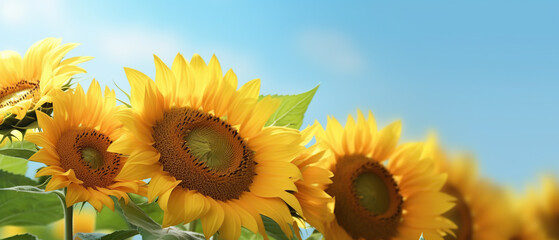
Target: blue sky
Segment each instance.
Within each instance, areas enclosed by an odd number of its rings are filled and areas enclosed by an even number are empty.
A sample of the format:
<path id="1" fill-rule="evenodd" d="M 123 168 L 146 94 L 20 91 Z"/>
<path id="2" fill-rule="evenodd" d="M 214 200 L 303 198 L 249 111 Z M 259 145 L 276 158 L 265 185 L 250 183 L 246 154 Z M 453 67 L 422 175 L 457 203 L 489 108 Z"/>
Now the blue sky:
<path id="1" fill-rule="evenodd" d="M 50 36 L 63 38 L 63 42 L 83 43 L 71 55 L 94 55 L 94 60 L 83 65 L 92 77 L 114 88 L 113 81 L 125 89 L 129 89 L 122 67 L 131 67 L 154 76 L 153 53 L 157 54 L 169 64 L 178 51 L 187 56 L 198 53 L 208 60 L 215 53 L 225 69 L 233 68 L 242 83 L 258 77 L 262 80 L 262 93 L 292 94 L 306 91 L 317 85 L 321 85 L 306 115 L 305 125 L 317 119 L 323 124 L 329 114 L 345 122 L 347 114 L 355 114 L 356 109 L 373 110 L 381 127 L 399 118 L 403 121 L 403 141 L 422 141 L 430 130 L 436 130 L 446 148 L 453 152 L 473 152 L 478 158 L 482 174 L 498 182 L 520 190 L 528 183 L 534 183 L 543 172 L 559 175 L 559 93 L 559 18 L 557 14 L 559 3 L 555 1 L 417 1 L 310 2 L 262 3 L 242 1 L 216 1 L 211 3 L 179 1 L 18 1 L 0 1 L 0 49 L 12 49 L 22 53 L 34 42 Z"/>

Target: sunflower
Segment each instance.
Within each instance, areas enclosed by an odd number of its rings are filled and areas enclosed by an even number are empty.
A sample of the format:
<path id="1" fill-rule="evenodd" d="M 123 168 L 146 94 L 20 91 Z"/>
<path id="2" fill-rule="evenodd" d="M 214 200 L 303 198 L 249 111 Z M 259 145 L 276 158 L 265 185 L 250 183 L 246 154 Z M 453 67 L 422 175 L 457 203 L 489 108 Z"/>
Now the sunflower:
<path id="1" fill-rule="evenodd" d="M 514 239 L 519 239 L 555 240 L 559 239 L 559 230 L 557 226 L 559 226 L 559 185 L 556 178 L 552 175 L 548 175 L 541 178 L 541 191 L 536 191 L 535 189 L 531 188 L 525 198 L 522 199 L 518 209 L 519 214 L 522 218 L 517 230 L 517 232 Z"/>
<path id="2" fill-rule="evenodd" d="M 323 227 L 325 223 L 333 220 L 332 207 L 334 199 L 324 191 L 324 186 L 333 182 L 329 179 L 334 175 L 330 171 L 317 165 L 322 159 L 326 158 L 325 151 L 318 148 L 316 144 L 304 150 L 302 154 L 292 161 L 300 170 L 302 174 L 302 178 L 295 183 L 299 192 L 294 193 L 301 205 L 302 209 L 302 215 L 306 221 L 320 232 L 324 231 Z M 306 146 L 312 140 L 314 131 L 316 131 L 317 125 L 312 125 L 301 132 L 304 140 L 303 142 Z M 303 222 L 300 226 L 305 226 Z"/>
<path id="3" fill-rule="evenodd" d="M 124 69 L 131 85 L 131 109 L 126 109 L 117 115 L 128 131 L 109 147 L 109 151 L 125 154 L 129 157 L 118 177 L 129 179 L 150 179 L 147 195 L 149 201 L 157 200 L 164 213 L 163 226 L 165 227 L 200 219 L 206 239 L 217 232 L 226 239 L 238 239 L 242 226 L 255 233 L 259 232 L 266 236 L 261 214 L 275 220 L 286 234 L 293 234 L 289 225 L 292 221 L 289 207 L 301 213 L 300 205 L 292 192 L 298 190 L 293 182 L 301 178 L 300 170 L 290 162 L 304 149 L 299 131 L 282 127 L 263 127 L 266 122 L 279 106 L 279 101 L 270 97 L 259 99 L 260 80 L 256 79 L 248 82 L 237 90 L 237 77 L 231 70 L 223 75 L 217 58 L 213 57 L 207 65 L 199 55 L 194 55 L 189 63 L 182 56 L 178 53 L 170 69 L 155 55 L 156 75 L 155 82 L 141 72 L 130 69 Z"/>
<path id="4" fill-rule="evenodd" d="M 537 215 L 539 206 L 539 198 L 533 189 L 530 189 L 527 193 L 523 193 L 522 196 L 516 196 L 510 193 L 509 197 L 514 204 L 513 213 L 515 217 L 514 219 L 514 233 L 510 240 L 547 240 L 551 239 L 547 235 L 541 220 Z"/>
<path id="5" fill-rule="evenodd" d="M 0 238 L 4 239 L 7 238 L 17 235 L 22 234 L 24 234 L 28 232 L 24 227 L 18 226 L 13 226 L 10 225 L 6 226 L 0 227 Z"/>
<path id="6" fill-rule="evenodd" d="M 106 88 L 104 98 L 99 85 L 94 79 L 86 94 L 79 83 L 74 91 L 64 92 L 58 91 L 53 95 L 54 113 L 53 119 L 43 112 L 37 111 L 38 122 L 43 131 L 38 133 L 31 133 L 26 139 L 42 147 L 38 152 L 31 156 L 29 160 L 43 163 L 48 165 L 37 172 L 36 177 L 51 175 L 52 177 L 46 186 L 46 191 L 67 187 L 66 205 L 70 206 L 78 202 L 87 201 L 99 212 L 104 205 L 114 210 L 114 204 L 109 195 L 129 201 L 128 192 L 136 193 L 140 192 L 142 182 L 115 178 L 121 170 L 127 158 L 118 154 L 106 151 L 109 145 L 121 135 L 121 123 L 114 116 L 121 106 L 116 106 L 115 92 Z"/>
<path id="7" fill-rule="evenodd" d="M 78 45 L 74 43 L 60 45 L 62 39 L 47 38 L 32 45 L 23 58 L 16 52 L 12 51 L 0 51 L 0 130 L 11 129 L 12 126 L 25 127 L 21 125 L 29 122 L 22 123 L 21 121 L 28 113 L 34 122 L 34 110 L 40 107 L 45 103 L 50 101 L 49 93 L 54 89 L 62 89 L 69 81 L 72 76 L 79 73 L 83 73 L 86 71 L 75 65 L 82 63 L 91 59 L 91 57 L 74 57 L 63 60 L 62 59 L 67 53 Z M 9 120 L 6 127 L 5 120 Z"/>
<path id="8" fill-rule="evenodd" d="M 334 118 L 329 118 L 325 131 L 318 122 L 314 123 L 320 126 L 316 133 L 317 145 L 328 151 L 329 157 L 321 161 L 321 165 L 334 173 L 331 184 L 326 184 L 325 189 L 335 199 L 334 208 L 335 219 L 325 225 L 324 235 L 326 239 L 417 239 L 423 232 L 426 239 L 434 240 L 441 239 L 441 231 L 446 231 L 455 225 L 440 215 L 454 206 L 453 198 L 440 191 L 446 179 L 446 175 L 435 173 L 432 169 L 433 163 L 421 158 L 423 143 L 409 143 L 397 147 L 402 125 L 398 120 L 378 132 L 375 120 L 371 112 L 367 118 L 358 110 L 357 122 L 349 114 L 345 128 Z"/>
<path id="9" fill-rule="evenodd" d="M 510 239 L 512 234 L 513 218 L 511 211 L 512 207 L 506 192 L 494 184 L 487 180 L 478 178 L 474 158 L 469 155 L 461 155 L 450 161 L 438 144 L 435 136 L 431 135 L 426 145 L 424 153 L 428 158 L 434 160 L 436 168 L 438 172 L 447 173 L 449 177 L 442 191 L 457 199 L 455 208 L 442 215 L 453 221 L 459 227 L 454 231 L 448 232 L 444 239 L 472 239 L 481 240 L 490 239 L 494 240 L 505 239 Z"/>
<path id="10" fill-rule="evenodd" d="M 559 239 L 559 228 L 556 226 L 559 226 L 559 185 L 556 178 L 550 175 L 543 178 L 542 183 L 543 191 L 540 205 L 538 213 L 544 228 L 548 235 L 552 239 Z"/>

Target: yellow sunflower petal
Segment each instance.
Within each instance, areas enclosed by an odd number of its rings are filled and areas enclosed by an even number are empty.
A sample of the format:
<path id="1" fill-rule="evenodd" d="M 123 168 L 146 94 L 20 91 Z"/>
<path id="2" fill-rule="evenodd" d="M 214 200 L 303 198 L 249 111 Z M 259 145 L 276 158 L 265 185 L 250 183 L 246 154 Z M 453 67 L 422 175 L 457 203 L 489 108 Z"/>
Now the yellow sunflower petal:
<path id="1" fill-rule="evenodd" d="M 90 198 L 90 194 L 88 190 L 80 185 L 81 184 L 72 183 L 68 186 L 66 196 L 66 207 L 69 207 L 76 203 L 85 201 Z"/>
<path id="2" fill-rule="evenodd" d="M 154 201 L 156 197 L 169 190 L 177 186 L 180 182 L 180 180 L 178 181 L 173 178 L 173 177 L 161 175 L 157 175 L 159 176 L 154 176 L 151 180 L 149 185 L 148 186 L 148 199 L 149 203 Z"/>
<path id="3" fill-rule="evenodd" d="M 241 219 L 235 210 L 228 204 L 220 204 L 223 209 L 225 217 L 222 225 L 219 230 L 220 232 L 220 236 L 223 236 L 223 238 L 228 239 L 239 239 L 239 238 L 241 234 Z"/>
<path id="4" fill-rule="evenodd" d="M 221 205 L 211 198 L 205 199 L 206 203 L 210 205 L 208 213 L 205 216 L 201 217 L 201 221 L 204 235 L 208 239 L 220 228 L 223 223 L 225 216 L 224 210 Z"/>
<path id="5" fill-rule="evenodd" d="M 22 79 L 22 59 L 18 52 L 10 51 L 0 51 L 0 73 L 1 79 L 0 86 L 4 87 L 5 86 L 17 83 L 18 81 Z"/>
<path id="6" fill-rule="evenodd" d="M 169 190 L 167 194 L 166 192 L 162 197 L 163 199 L 165 194 L 168 195 L 166 200 L 159 200 L 162 202 L 166 202 L 167 206 L 165 208 L 161 208 L 165 210 L 163 211 L 168 211 L 168 209 L 180 209 L 184 203 L 185 199 L 185 193 L 182 191 Z M 173 211 L 173 214 L 165 214 L 163 221 L 163 227 L 173 226 L 183 222 L 184 218 L 184 211 Z M 160 205 L 161 206 L 161 202 Z"/>
<path id="7" fill-rule="evenodd" d="M 59 159 L 56 153 L 53 153 L 52 150 L 47 149 L 43 148 L 44 149 L 41 149 L 29 158 L 30 161 L 40 162 L 45 164 L 49 166 L 59 166 L 60 164 Z M 27 140 L 36 144 L 35 140 L 33 141 L 29 139 L 30 135 L 26 136 L 26 140 Z"/>
<path id="8" fill-rule="evenodd" d="M 42 168 L 36 173 L 36 175 L 34 176 L 38 177 L 50 175 L 59 175 L 65 172 L 64 169 L 58 166 L 50 166 Z"/>
<path id="9" fill-rule="evenodd" d="M 50 179 L 45 188 L 45 191 L 51 191 L 56 190 L 61 188 L 66 187 L 71 183 L 67 178 L 59 175 L 55 175 Z"/>
<path id="10" fill-rule="evenodd" d="M 381 161 L 387 159 L 396 146 L 401 134 L 401 121 L 396 121 L 383 129 L 378 133 L 377 138 L 373 141 L 375 141 L 375 148 L 373 158 Z"/>

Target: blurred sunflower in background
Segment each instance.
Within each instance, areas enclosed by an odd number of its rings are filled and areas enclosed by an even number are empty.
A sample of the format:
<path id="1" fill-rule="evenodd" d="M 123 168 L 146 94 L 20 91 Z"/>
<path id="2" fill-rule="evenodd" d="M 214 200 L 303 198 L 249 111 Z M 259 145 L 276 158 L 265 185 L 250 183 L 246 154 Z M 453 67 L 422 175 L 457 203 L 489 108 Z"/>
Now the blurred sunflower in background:
<path id="1" fill-rule="evenodd" d="M 434 160 L 437 171 L 448 174 L 448 179 L 443 188 L 444 192 L 456 198 L 456 205 L 454 208 L 443 215 L 454 222 L 459 227 L 453 231 L 448 231 L 444 239 L 461 239 L 491 240 L 510 239 L 514 222 L 514 217 L 511 212 L 512 206 L 505 190 L 501 188 L 489 181 L 478 177 L 475 159 L 469 155 L 461 155 L 452 160 L 448 159 L 444 152 L 438 143 L 435 135 L 431 134 L 427 142 L 424 153 L 425 157 Z"/>
<path id="2" fill-rule="evenodd" d="M 85 72 L 86 71 L 76 65 L 92 59 L 91 57 L 74 57 L 62 60 L 67 53 L 79 44 L 71 43 L 60 45 L 62 39 L 51 38 L 47 38 L 32 45 L 25 54 L 23 58 L 17 52 L 11 51 L 4 51 L 0 52 L 0 132 L 6 136 L 10 136 L 10 132 L 14 127 L 23 128 L 35 121 L 35 110 L 52 101 L 49 95 L 53 89 L 61 89 L 68 86 L 70 79 L 76 74 Z"/>
<path id="3" fill-rule="evenodd" d="M 87 208 L 80 211 L 74 211 L 73 216 L 74 223 L 73 226 L 73 232 L 78 233 L 90 233 L 94 232 L 96 228 L 95 224 L 96 216 L 96 212 L 92 209 Z M 64 219 L 62 219 L 53 223 L 53 234 L 56 239 L 64 239 Z M 78 239 L 80 238 L 75 237 Z"/>
<path id="4" fill-rule="evenodd" d="M 456 225 L 440 215 L 455 206 L 452 197 L 440 191 L 446 181 L 446 175 L 433 172 L 433 162 L 421 159 L 423 143 L 411 143 L 397 146 L 401 131 L 401 124 L 398 120 L 378 132 L 373 113 L 369 112 L 368 119 L 358 110 L 357 121 L 349 114 L 345 128 L 334 118 L 329 118 L 325 130 L 319 125 L 316 135 L 317 145 L 328 151 L 329 157 L 320 162 L 323 167 L 333 172 L 332 184 L 325 184 L 326 192 L 335 198 L 334 220 L 325 224 L 323 233 L 326 239 L 416 239 L 423 233 L 426 239 L 432 240 L 441 239 L 441 231 L 448 231 Z"/>
<path id="5" fill-rule="evenodd" d="M 512 236 L 509 240 L 547 240 L 551 239 L 547 235 L 541 220 L 537 216 L 537 212 L 536 210 L 539 206 L 538 202 L 539 198 L 533 188 L 529 190 L 529 191 L 520 195 L 511 194 L 507 195 L 513 204 L 512 212 L 515 216 L 514 220 L 514 228 Z"/>
<path id="6" fill-rule="evenodd" d="M 127 193 L 141 193 L 143 182 L 136 180 L 129 180 L 116 178 L 125 162 L 126 158 L 118 154 L 106 151 L 109 145 L 121 135 L 121 124 L 114 116 L 122 106 L 116 106 L 115 92 L 105 87 L 104 97 L 97 81 L 93 80 L 86 94 L 79 83 L 74 91 L 67 92 L 57 91 L 53 97 L 54 111 L 53 118 L 42 112 L 37 112 L 38 121 L 43 132 L 29 134 L 26 139 L 41 147 L 39 151 L 29 158 L 29 160 L 43 163 L 48 166 L 39 170 L 35 176 L 52 176 L 44 190 L 49 191 L 67 187 L 66 200 L 67 207 L 79 202 L 87 201 L 99 212 L 105 206 L 114 209 L 114 202 L 109 196 L 120 198 L 129 199 Z"/>
<path id="7" fill-rule="evenodd" d="M 0 228 L 0 238 L 4 239 L 15 235 L 24 234 L 28 232 L 24 227 L 18 226 L 4 226 Z"/>
<path id="8" fill-rule="evenodd" d="M 4 239 L 15 235 L 29 233 L 35 235 L 39 239 L 49 240 L 50 239 L 56 240 L 60 239 L 64 239 L 64 219 L 61 219 L 48 225 L 28 226 L 8 226 L 0 227 L 0 238 Z M 74 211 L 73 216 L 73 229 L 75 233 L 93 233 L 96 229 L 96 214 L 94 209 L 89 207 L 85 207 L 79 211 Z M 107 233 L 111 231 L 103 231 Z M 80 239 L 77 236 L 76 239 Z"/>
<path id="9" fill-rule="evenodd" d="M 327 184 L 331 184 L 333 180 L 329 179 L 334 175 L 330 171 L 317 164 L 327 157 L 324 150 L 320 150 L 316 144 L 304 150 L 302 154 L 292 161 L 300 170 L 302 174 L 302 178 L 295 183 L 298 191 L 294 193 L 301 205 L 302 209 L 302 215 L 305 221 L 315 228 L 320 232 L 323 232 L 325 223 L 331 222 L 334 218 L 332 210 L 334 199 L 324 191 Z M 308 127 L 301 132 L 304 140 L 303 145 L 310 143 L 318 126 L 314 125 Z M 305 226 L 304 222 L 300 222 L 295 226 Z"/>
<path id="10" fill-rule="evenodd" d="M 108 150 L 130 156 L 118 176 L 127 179 L 150 179 L 147 195 L 149 201 L 157 201 L 164 213 L 163 226 L 167 227 L 200 219 L 206 239 L 218 232 L 225 239 L 239 239 L 242 226 L 253 232 L 266 236 L 261 214 L 274 220 L 288 236 L 292 236 L 290 207 L 301 213 L 301 206 L 293 194 L 297 189 L 294 182 L 301 178 L 300 170 L 291 162 L 304 149 L 299 131 L 282 127 L 263 127 L 278 107 L 280 102 L 270 97 L 259 99 L 260 80 L 256 79 L 248 82 L 237 90 L 237 76 L 230 70 L 224 76 L 219 63 L 215 55 L 207 65 L 199 55 L 194 55 L 189 63 L 178 53 L 170 69 L 155 55 L 156 74 L 155 82 L 141 72 L 126 68 L 125 71 L 131 86 L 131 109 L 125 109 L 117 115 L 128 131 L 110 146 Z"/>
<path id="11" fill-rule="evenodd" d="M 559 186 L 557 178 L 551 175 L 543 177 L 542 182 L 543 192 L 542 192 L 538 210 L 537 215 L 541 222 L 545 231 L 550 238 L 555 240 L 559 239 Z"/>
<path id="12" fill-rule="evenodd" d="M 542 239 L 549 240 L 559 240 L 559 185 L 556 178 L 552 175 L 546 175 L 541 178 L 540 191 L 538 191 L 533 187 L 530 188 L 524 198 L 517 198 L 519 202 L 517 205 L 517 213 L 521 218 L 517 226 L 514 240 L 523 240 L 527 239 L 534 240 L 538 240 Z"/>

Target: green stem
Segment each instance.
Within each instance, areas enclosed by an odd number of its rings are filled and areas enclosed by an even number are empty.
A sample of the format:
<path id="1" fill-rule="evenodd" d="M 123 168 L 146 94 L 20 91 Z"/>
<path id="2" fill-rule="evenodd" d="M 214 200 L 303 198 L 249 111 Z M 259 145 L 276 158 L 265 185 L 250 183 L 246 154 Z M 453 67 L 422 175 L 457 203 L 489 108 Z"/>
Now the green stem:
<path id="1" fill-rule="evenodd" d="M 72 240 L 73 238 L 73 206 L 66 207 L 66 203 L 65 198 L 67 190 L 68 189 L 64 188 L 64 194 L 56 194 L 60 197 L 58 198 L 60 199 L 64 209 L 65 227 L 65 240 Z"/>
<path id="2" fill-rule="evenodd" d="M 197 220 L 193 220 L 195 221 L 190 222 L 188 227 L 188 231 L 195 232 L 196 232 L 196 230 Z"/>
<path id="3" fill-rule="evenodd" d="M 65 208 L 65 240 L 72 240 L 73 238 L 73 206 L 69 206 L 71 207 Z"/>

